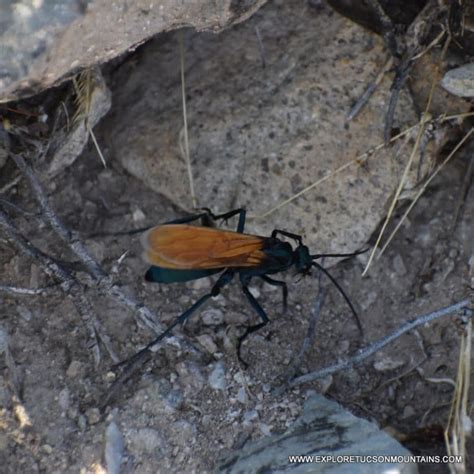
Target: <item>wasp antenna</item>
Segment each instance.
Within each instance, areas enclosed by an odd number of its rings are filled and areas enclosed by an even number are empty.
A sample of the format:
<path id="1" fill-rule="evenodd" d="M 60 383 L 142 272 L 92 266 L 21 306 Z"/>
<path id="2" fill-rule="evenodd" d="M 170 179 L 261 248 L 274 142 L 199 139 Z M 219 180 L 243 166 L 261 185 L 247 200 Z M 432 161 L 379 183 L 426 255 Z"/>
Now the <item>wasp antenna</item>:
<path id="1" fill-rule="evenodd" d="M 328 257 L 352 257 L 365 253 L 370 249 L 368 248 L 363 250 L 362 250 L 351 253 L 335 254 L 318 254 L 310 255 L 311 259 L 313 260 Z"/>
<path id="2" fill-rule="evenodd" d="M 338 290 L 344 298 L 346 302 L 350 308 L 352 312 L 358 328 L 363 337 L 363 329 L 358 315 L 349 298 L 334 277 L 322 266 L 316 262 L 312 262 L 312 265 L 319 269 L 321 271 L 328 277 Z"/>

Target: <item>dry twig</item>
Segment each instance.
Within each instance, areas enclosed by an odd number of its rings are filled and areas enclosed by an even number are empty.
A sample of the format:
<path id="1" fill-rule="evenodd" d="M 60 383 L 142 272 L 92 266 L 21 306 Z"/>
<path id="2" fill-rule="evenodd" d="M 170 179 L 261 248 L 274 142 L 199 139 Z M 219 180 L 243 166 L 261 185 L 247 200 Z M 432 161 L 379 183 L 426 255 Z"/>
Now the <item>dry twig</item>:
<path id="1" fill-rule="evenodd" d="M 98 322 L 97 317 L 93 311 L 90 303 L 83 291 L 83 287 L 78 282 L 69 271 L 48 256 L 32 244 L 22 235 L 17 230 L 9 218 L 7 214 L 0 209 L 0 227 L 2 227 L 7 237 L 22 253 L 35 260 L 46 274 L 60 282 L 60 287 L 66 295 L 71 298 L 79 314 L 83 320 L 88 330 L 94 357 L 95 363 L 98 364 L 100 360 L 100 353 L 98 343 L 98 335 L 97 330 L 100 326 Z M 104 337 L 104 343 L 108 339 Z"/>
<path id="2" fill-rule="evenodd" d="M 163 329 L 156 316 L 153 312 L 130 296 L 126 295 L 119 285 L 114 284 L 112 280 L 93 257 L 83 243 L 71 232 L 62 223 L 50 205 L 45 193 L 37 177 L 32 169 L 20 155 L 11 154 L 12 157 L 20 170 L 27 179 L 41 208 L 45 220 L 53 229 L 56 233 L 71 249 L 84 264 L 88 272 L 96 281 L 98 289 L 139 314 L 144 324 L 152 329 L 157 333 L 161 333 Z"/>
<path id="3" fill-rule="evenodd" d="M 10 140 L 7 136 L 6 145 L 10 155 L 25 178 L 33 194 L 40 206 L 42 220 L 52 228 L 57 235 L 80 260 L 73 265 L 69 262 L 63 262 L 47 255 L 35 246 L 18 231 L 6 213 L 0 208 L 0 226 L 4 231 L 8 239 L 24 254 L 31 258 L 35 259 L 46 274 L 59 282 L 59 288 L 71 299 L 89 331 L 89 336 L 91 340 L 96 364 L 100 361 L 99 340 L 101 340 L 115 363 L 120 360 L 116 355 L 86 293 L 86 286 L 75 277 L 74 271 L 86 271 L 92 278 L 94 283 L 92 287 L 119 303 L 131 309 L 139 316 L 143 323 L 160 335 L 164 329 L 153 312 L 146 306 L 125 293 L 120 285 L 116 284 L 95 259 L 77 235 L 66 228 L 51 206 L 45 191 L 33 169 L 21 155 L 15 154 L 10 151 Z M 23 289 L 9 285 L 4 285 L 0 290 L 7 291 L 11 294 L 41 294 L 40 289 L 35 290 Z M 172 335 L 166 340 L 169 343 L 192 352 L 196 351 L 192 345 Z M 135 367 L 134 372 L 139 368 Z"/>
<path id="4" fill-rule="evenodd" d="M 405 36 L 405 47 L 400 62 L 397 67 L 395 77 L 392 84 L 391 91 L 392 91 L 385 118 L 384 137 L 385 144 L 389 144 L 394 117 L 396 107 L 400 93 L 406 81 L 413 66 L 416 57 L 418 57 L 423 45 L 435 22 L 443 11 L 445 7 L 442 3 L 437 0 L 429 0 L 409 27 Z"/>
<path id="5" fill-rule="evenodd" d="M 472 317 L 474 313 L 473 309 L 469 309 L 471 302 L 468 298 L 457 303 L 433 312 L 420 316 L 413 320 L 405 323 L 392 333 L 382 338 L 363 349 L 359 350 L 355 356 L 338 363 L 296 378 L 289 382 L 289 386 L 291 387 L 310 382 L 351 367 L 360 363 L 376 352 L 406 333 L 417 327 L 444 316 L 456 314 L 463 309 L 467 310 L 468 316 Z M 284 386 L 278 388 L 277 391 L 285 388 Z"/>
<path id="6" fill-rule="evenodd" d="M 423 135 L 426 127 L 430 120 L 429 109 L 430 109 L 435 87 L 437 83 L 437 76 L 439 72 L 439 63 L 433 78 L 427 104 L 419 123 L 419 128 L 416 140 L 404 170 L 398 186 L 385 219 L 367 263 L 362 275 L 365 275 L 368 271 L 373 260 L 386 228 L 390 221 L 401 194 L 404 188 L 407 177 L 412 164 L 422 142 Z M 449 37 L 445 44 L 441 56 L 443 58 L 449 44 Z M 384 251 L 388 243 L 386 243 L 377 258 L 379 258 Z M 423 186 L 423 191 L 426 186 Z M 462 142 L 464 144 L 464 138 Z"/>
<path id="7" fill-rule="evenodd" d="M 347 115 L 346 121 L 348 122 L 354 119 L 368 102 L 371 97 L 381 82 L 384 76 L 387 72 L 393 65 L 393 57 L 390 57 L 385 63 L 384 65 L 373 82 L 369 83 L 364 92 L 359 98 L 356 102 L 351 108 Z"/>

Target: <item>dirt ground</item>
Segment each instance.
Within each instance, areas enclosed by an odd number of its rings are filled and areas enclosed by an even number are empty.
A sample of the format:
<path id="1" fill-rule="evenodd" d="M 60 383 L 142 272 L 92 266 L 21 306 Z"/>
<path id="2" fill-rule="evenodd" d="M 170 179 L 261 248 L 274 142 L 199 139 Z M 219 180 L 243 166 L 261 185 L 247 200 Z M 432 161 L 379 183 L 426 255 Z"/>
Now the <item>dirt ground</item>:
<path id="1" fill-rule="evenodd" d="M 0 292 L 0 473 L 104 473 L 110 457 L 105 451 L 112 438 L 120 439 L 120 431 L 124 443 L 122 473 L 214 472 L 225 457 L 249 441 L 283 431 L 299 416 L 305 400 L 312 391 L 322 392 L 359 416 L 376 422 L 403 442 L 415 454 L 445 454 L 443 431 L 447 421 L 456 377 L 462 328 L 458 316 L 445 317 L 401 337 L 362 364 L 329 377 L 276 394 L 272 389 L 281 384 L 304 340 L 318 290 L 318 275 L 302 278 L 291 271 L 281 277 L 289 286 L 288 310 L 283 314 L 280 289 L 255 280 L 250 289 L 269 314 L 272 323 L 246 340 L 241 353 L 250 366 L 244 371 L 236 358 L 236 340 L 246 325 L 257 322 L 236 281 L 175 331 L 196 350 L 181 350 L 169 344 L 163 347 L 149 365 L 123 388 L 104 413 L 99 410 L 113 378 L 111 358 L 101 345 L 101 362 L 95 365 L 87 331 L 72 302 L 58 290 L 43 296 L 13 296 Z M 453 228 L 453 220 L 472 147 L 466 146 L 427 189 L 386 251 L 362 278 L 368 254 L 338 263 L 330 271 L 350 297 L 358 311 L 364 331 L 361 336 L 346 303 L 327 279 L 321 278 L 328 292 L 316 329 L 316 337 L 299 370 L 303 374 L 335 363 L 387 334 L 406 321 L 461 300 L 468 296 L 474 237 L 474 188 L 470 189 L 463 212 Z M 113 279 L 155 311 L 165 326 L 209 290 L 215 277 L 182 284 L 162 285 L 147 283 L 138 235 L 118 235 L 122 232 L 183 217 L 182 210 L 126 172 L 117 160 L 111 159 L 104 170 L 91 143 L 79 159 L 55 178 L 43 182 L 54 209 L 69 229 L 74 230 Z M 18 228 L 46 253 L 67 262 L 76 259 L 39 217 L 38 206 L 23 178 L 0 197 L 0 201 Z M 87 293 L 120 361 L 132 355 L 153 339 L 154 335 L 131 311 L 92 289 Z M 0 232 L 0 284 L 36 288 L 52 283 L 37 265 L 19 253 Z M 446 465 L 419 465 L 420 473 L 449 473 Z M 2 167 L 2 185 L 17 176 L 14 165 Z M 101 123 L 98 139 L 103 145 L 110 134 L 106 119 Z M 409 202 L 405 202 L 397 209 L 390 233 Z M 360 171 L 361 180 L 370 178 L 370 161 Z M 273 222 L 267 233 L 278 227 L 291 231 L 284 222 Z M 474 448 L 470 441 L 468 465 L 472 472 Z M 89 284 L 89 277 L 79 270 L 78 277 Z M 328 251 L 324 248 L 310 249 L 314 253 Z M 451 140 L 459 138 L 453 127 Z M 217 203 L 214 212 L 225 212 Z M 374 245 L 376 234 L 366 244 Z"/>
<path id="2" fill-rule="evenodd" d="M 17 373 L 22 403 L 29 421 L 22 426 L 11 387 L 11 376 L 3 361 L 0 391 L 3 424 L 0 439 L 3 472 L 99 472 L 104 463 L 104 439 L 106 427 L 113 418 L 125 438 L 126 472 L 204 472 L 213 469 L 224 456 L 247 441 L 284 429 L 295 419 L 309 390 L 322 391 L 355 413 L 406 435 L 425 427 L 445 426 L 453 390 L 452 384 L 440 381 L 456 377 L 460 327 L 449 316 L 397 340 L 366 363 L 316 384 L 298 387 L 276 397 L 271 393 L 301 345 L 318 286 L 313 277 L 297 281 L 291 273 L 285 276 L 290 289 L 288 312 L 282 315 L 280 291 L 256 282 L 253 289 L 271 317 L 273 323 L 244 343 L 243 355 L 250 363 L 248 370 L 242 371 L 236 359 L 233 334 L 253 316 L 243 299 L 238 285 L 232 285 L 178 331 L 199 348 L 202 356 L 179 353 L 168 348 L 160 353 L 145 374 L 123 391 L 104 420 L 97 409 L 110 380 L 111 361 L 103 351 L 102 363 L 95 368 L 87 342 L 86 332 L 71 303 L 58 294 L 46 297 L 2 297 L 1 328 L 8 338 Z M 390 247 L 365 278 L 361 278 L 362 257 L 339 264 L 331 270 L 359 309 L 364 330 L 363 341 L 345 304 L 331 285 L 322 315 L 317 326 L 315 342 L 301 366 L 302 373 L 328 365 L 356 351 L 363 343 L 379 338 L 406 320 L 447 305 L 466 296 L 473 224 L 472 189 L 463 215 L 455 229 L 451 231 L 452 217 L 465 164 L 459 159 L 438 178 L 424 195 Z M 48 189 L 54 205 L 67 225 L 84 236 L 103 230 L 113 232 L 138 227 L 132 216 L 143 215 L 160 223 L 176 216 L 176 210 L 114 164 L 104 171 L 97 162 L 81 159 Z M 108 270 L 128 250 L 116 278 L 127 288 L 133 289 L 167 323 L 195 300 L 211 285 L 207 279 L 186 284 L 155 285 L 144 282 L 145 265 L 141 260 L 137 236 L 85 238 L 87 245 Z M 100 318 L 120 357 L 132 354 L 153 337 L 149 330 L 139 327 L 134 316 L 103 297 L 93 296 Z M 28 286 L 48 283 L 36 266 L 15 252 L 2 239 L 0 255 L 3 281 Z M 16 221 L 28 235 L 35 235 L 46 252 L 59 249 L 49 229 L 39 226 L 34 214 L 20 215 Z M 408 447 L 417 453 L 431 454 L 444 452 L 441 437 L 413 436 Z M 19 184 L 15 204 L 24 210 L 35 209 L 23 183 Z M 425 466 L 426 472 L 448 472 L 444 466 Z"/>

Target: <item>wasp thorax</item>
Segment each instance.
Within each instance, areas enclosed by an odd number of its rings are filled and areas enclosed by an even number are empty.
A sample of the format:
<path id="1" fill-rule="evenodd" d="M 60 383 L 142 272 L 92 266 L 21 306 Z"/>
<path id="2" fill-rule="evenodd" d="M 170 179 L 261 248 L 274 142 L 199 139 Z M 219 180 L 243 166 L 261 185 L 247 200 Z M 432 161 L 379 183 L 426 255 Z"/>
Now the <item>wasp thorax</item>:
<path id="1" fill-rule="evenodd" d="M 312 259 L 308 248 L 304 245 L 299 245 L 294 252 L 294 258 L 295 266 L 298 272 L 306 273 L 311 267 L 312 263 Z"/>

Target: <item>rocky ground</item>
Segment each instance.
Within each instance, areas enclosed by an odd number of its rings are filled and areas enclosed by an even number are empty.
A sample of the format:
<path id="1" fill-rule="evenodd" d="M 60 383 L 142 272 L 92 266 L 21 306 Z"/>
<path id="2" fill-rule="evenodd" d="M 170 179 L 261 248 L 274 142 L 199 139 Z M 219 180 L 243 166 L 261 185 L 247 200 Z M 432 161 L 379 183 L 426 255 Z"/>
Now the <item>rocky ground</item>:
<path id="1" fill-rule="evenodd" d="M 102 472 L 113 463 L 112 445 L 124 454 L 123 472 L 209 472 L 248 441 L 284 431 L 297 418 L 308 395 L 317 390 L 359 416 L 376 422 L 417 454 L 445 454 L 443 435 L 453 395 L 462 329 L 460 318 L 448 316 L 403 336 L 360 365 L 318 381 L 276 393 L 302 345 L 318 291 L 318 274 L 303 278 L 290 271 L 280 276 L 289 286 L 288 310 L 283 314 L 280 289 L 255 280 L 250 289 L 267 311 L 272 323 L 246 340 L 241 353 L 250 366 L 244 371 L 236 357 L 235 340 L 246 325 L 257 320 L 235 282 L 177 330 L 181 344 L 167 344 L 141 373 L 134 377 L 102 413 L 100 407 L 114 377 L 111 368 L 114 362 L 102 344 L 100 362 L 95 364 L 89 334 L 70 299 L 56 288 L 41 296 L 0 294 L 0 459 L 2 472 Z M 190 130 L 198 197 L 218 213 L 244 203 L 252 214 L 300 190 L 322 174 L 380 142 L 390 83 L 388 79 L 355 124 L 344 125 L 347 110 L 385 60 L 381 40 L 316 2 L 307 2 L 290 20 L 282 12 L 290 2 L 274 1 L 226 37 L 188 35 L 189 85 L 188 106 L 195 119 Z M 177 146 L 181 111 L 179 85 L 174 100 L 170 93 L 179 81 L 176 37 L 159 38 L 119 64 L 110 64 L 105 72 L 114 105 L 95 132 L 108 161 L 104 169 L 91 142 L 73 165 L 48 173 L 49 163 L 36 163 L 51 204 L 68 229 L 73 229 L 117 284 L 151 308 L 165 326 L 208 290 L 216 277 L 176 285 L 147 284 L 138 235 L 125 235 L 126 231 L 181 217 L 189 205 L 185 166 Z M 469 144 L 431 183 L 387 249 L 362 278 L 368 254 L 338 263 L 329 269 L 358 309 L 364 333 L 360 334 L 347 305 L 332 284 L 322 277 L 327 294 L 313 343 L 297 371 L 306 373 L 342 360 L 412 318 L 467 298 L 473 263 L 474 196 L 471 188 L 457 223 L 453 222 L 472 149 Z M 303 234 L 313 253 L 371 247 L 410 148 L 399 145 L 326 184 L 263 222 L 249 222 L 248 230 L 268 235 L 276 227 Z M 33 193 L 11 162 L 2 167 L 0 203 L 23 234 L 47 254 L 68 262 L 76 259 L 41 218 Z M 87 293 L 118 360 L 134 354 L 155 336 L 134 313 L 91 286 Z M 0 284 L 37 288 L 52 283 L 37 264 L 24 256 L 0 233 Z M 218 80 L 220 89 L 196 81 L 210 81 L 205 71 L 225 65 L 229 77 L 236 76 L 241 67 L 223 47 L 236 44 L 240 33 L 249 49 L 238 61 L 252 66 L 244 72 L 255 82 Z M 437 146 L 427 149 L 424 165 L 428 168 L 460 138 L 460 129 L 450 126 L 433 132 Z M 321 40 L 327 48 L 313 53 L 311 43 L 319 33 L 302 26 L 302 20 L 326 23 L 337 41 Z M 416 107 L 405 95 L 400 101 L 399 127 L 415 124 Z M 360 67 L 347 48 L 356 39 L 367 59 Z M 255 28 L 266 40 L 266 69 L 262 68 Z M 320 71 L 317 64 L 339 45 L 346 53 L 334 56 Z M 392 230 L 410 202 L 402 200 L 387 231 Z M 438 114 L 446 103 L 459 113 L 458 102 L 437 96 Z M 420 472 L 448 472 L 445 465 L 420 465 Z M 236 133 L 225 138 L 235 119 L 240 124 Z M 90 285 L 90 277 L 78 269 L 79 280 Z M 411 89 L 420 88 L 426 77 L 412 82 Z M 156 71 L 164 75 L 147 88 Z M 242 98 L 241 111 L 230 108 Z M 272 37 L 272 23 L 282 26 Z M 312 80 L 328 68 L 327 77 Z M 221 181 L 214 187 L 208 182 L 213 177 Z M 281 32 L 286 23 L 289 41 Z M 275 127 L 279 119 L 288 126 Z M 149 160 L 159 158 L 157 167 Z"/>
<path id="2" fill-rule="evenodd" d="M 296 281 L 290 272 L 285 278 L 290 288 L 288 313 L 282 315 L 279 290 L 257 282 L 252 289 L 270 314 L 272 324 L 247 340 L 242 353 L 250 363 L 249 370 L 241 370 L 236 358 L 232 334 L 253 317 L 236 284 L 225 291 L 179 331 L 203 352 L 202 358 L 168 351 L 159 354 L 145 375 L 125 389 L 104 421 L 97 410 L 107 386 L 111 362 L 105 354 L 99 367 L 94 366 L 85 331 L 72 305 L 59 294 L 47 297 L 2 298 L 2 330 L 9 338 L 11 351 L 20 380 L 23 405 L 31 425 L 19 426 L 8 370 L 3 372 L 1 390 L 4 421 L 1 444 L 7 472 L 63 472 L 94 471 L 93 465 L 102 464 L 106 426 L 114 419 L 125 439 L 125 452 L 134 472 L 211 470 L 222 457 L 246 441 L 285 429 L 297 415 L 309 389 L 321 391 L 358 414 L 406 435 L 426 426 L 444 426 L 453 392 L 452 384 L 441 381 L 455 378 L 458 354 L 459 328 L 453 318 L 446 318 L 403 337 L 360 366 L 314 384 L 298 387 L 275 397 L 271 393 L 302 343 L 318 287 L 314 277 Z M 472 228 L 472 199 L 457 227 L 451 232 L 452 218 L 463 167 L 459 162 L 445 171 L 422 199 L 390 247 L 365 278 L 361 278 L 362 263 L 356 259 L 337 265 L 332 272 L 359 308 L 365 336 L 362 340 L 347 307 L 333 287 L 328 284 L 328 297 L 316 330 L 316 340 L 300 368 L 304 372 L 325 366 L 356 351 L 363 343 L 379 338 L 409 318 L 449 304 L 465 296 Z M 126 229 L 133 225 L 133 216 L 143 213 L 161 223 L 177 214 L 170 205 L 162 201 L 158 207 L 154 194 L 115 165 L 106 170 L 80 159 L 51 193 L 56 208 L 69 204 L 60 215 L 69 226 L 86 234 L 103 228 Z M 89 249 L 109 268 L 125 251 L 129 251 L 116 278 L 126 287 L 133 288 L 167 323 L 204 293 L 211 283 L 205 280 L 179 285 L 156 285 L 145 283 L 137 237 L 88 238 Z M 134 316 L 102 296 L 94 300 L 100 309 L 100 318 L 121 357 L 131 354 L 153 337 L 149 330 L 139 327 Z M 7 281 L 46 282 L 35 266 L 2 244 L 2 277 Z M 427 454 L 443 452 L 442 438 L 418 441 L 415 449 Z M 38 229 L 35 219 L 29 216 L 22 224 L 30 230 Z M 25 195 L 17 205 L 29 209 L 31 199 Z"/>

